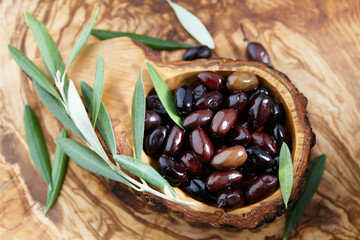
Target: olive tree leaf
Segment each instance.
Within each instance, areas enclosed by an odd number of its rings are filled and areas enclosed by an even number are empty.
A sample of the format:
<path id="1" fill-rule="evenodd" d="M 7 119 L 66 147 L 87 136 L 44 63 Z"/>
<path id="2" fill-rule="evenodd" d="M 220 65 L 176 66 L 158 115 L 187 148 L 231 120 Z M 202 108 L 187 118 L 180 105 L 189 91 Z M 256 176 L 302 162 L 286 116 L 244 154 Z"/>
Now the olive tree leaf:
<path id="1" fill-rule="evenodd" d="M 25 105 L 24 112 L 24 118 L 26 138 L 30 152 L 32 158 L 34 162 L 37 169 L 47 184 L 52 188 L 51 173 L 51 167 L 49 155 L 46 146 L 45 142 L 40 126 L 36 117 L 32 109 L 27 105 Z"/>
<path id="2" fill-rule="evenodd" d="M 211 49 L 215 49 L 215 45 L 213 39 L 211 35 L 199 18 L 198 18 L 186 9 L 179 5 L 169 0 L 167 0 L 170 5 L 174 11 L 177 17 L 181 24 L 187 32 L 191 35 L 200 43 L 207 46 Z"/>
<path id="3" fill-rule="evenodd" d="M 30 13 L 26 12 L 25 17 L 27 24 L 34 37 L 43 59 L 44 64 L 47 70 L 51 77 L 55 80 L 55 74 L 58 69 L 61 73 L 64 72 L 64 66 L 63 61 L 54 41 L 48 32 L 44 24 L 31 15 Z"/>
<path id="4" fill-rule="evenodd" d="M 45 90 L 60 101 L 62 101 L 62 100 L 59 94 L 56 89 L 51 82 L 41 70 L 28 58 L 20 51 L 12 45 L 8 45 L 8 49 L 11 55 L 14 59 L 18 65 L 33 81 L 37 83 Z"/>
<path id="5" fill-rule="evenodd" d="M 114 133 L 112 126 L 110 117 L 107 111 L 103 102 L 101 102 L 99 113 L 97 119 L 96 126 L 100 133 L 104 139 L 112 154 L 112 155 L 116 155 L 116 145 Z M 86 107 L 90 112 L 91 115 L 92 113 L 92 108 L 91 110 L 93 89 L 86 83 L 82 81 L 81 82 L 81 89 L 84 100 Z"/>
<path id="6" fill-rule="evenodd" d="M 156 92 L 160 100 L 170 117 L 177 125 L 183 129 L 184 129 L 182 125 L 182 119 L 175 107 L 172 94 L 168 87 L 164 81 L 157 72 L 147 60 L 146 62 L 150 77 L 154 86 Z"/>
<path id="7" fill-rule="evenodd" d="M 68 106 L 69 114 L 71 118 L 74 122 L 76 126 L 85 138 L 87 144 L 93 147 L 95 152 L 103 158 L 107 158 L 106 154 L 93 128 L 90 121 L 82 101 L 74 85 L 73 81 L 70 81 L 68 91 Z"/>
<path id="8" fill-rule="evenodd" d="M 291 154 L 289 149 L 286 143 L 284 141 L 283 143 L 280 150 L 279 161 L 279 180 L 281 191 L 285 205 L 285 208 L 287 208 L 287 204 L 290 198 L 291 193 L 293 184 L 293 166 Z"/>
<path id="9" fill-rule="evenodd" d="M 152 167 L 149 165 L 143 162 L 141 162 L 136 159 L 129 156 L 123 155 L 116 155 L 115 154 L 114 159 L 122 168 L 131 173 L 151 184 L 159 188 L 164 190 L 166 186 L 170 191 L 173 196 L 177 196 L 176 193 L 169 183 Z"/>
<path id="10" fill-rule="evenodd" d="M 304 191 L 299 197 L 298 199 L 291 208 L 288 213 L 287 218 L 286 225 L 285 229 L 284 240 L 288 237 L 290 233 L 309 204 L 319 185 L 325 168 L 326 160 L 326 155 L 322 154 L 312 161 L 311 167 L 309 171 Z"/>
<path id="11" fill-rule="evenodd" d="M 91 114 L 93 123 L 93 127 L 95 126 L 101 104 L 102 101 L 101 101 L 103 89 L 104 75 L 104 61 L 103 57 L 99 51 L 98 55 L 94 85 L 94 89 L 92 97 L 92 109 Z"/>
<path id="12" fill-rule="evenodd" d="M 48 92 L 43 89 L 35 80 L 34 82 L 34 86 L 37 93 L 39 97 L 42 102 L 51 113 L 63 124 L 82 139 L 85 140 L 85 139 L 81 133 L 77 128 L 73 121 L 68 115 L 62 103 L 56 98 Z"/>
<path id="13" fill-rule="evenodd" d="M 142 74 L 142 70 L 141 70 L 137 81 L 133 95 L 132 104 L 132 130 L 135 153 L 136 158 L 141 161 L 141 157 L 143 145 L 144 131 L 145 112 L 146 108 L 144 86 L 143 87 Z"/>
<path id="14" fill-rule="evenodd" d="M 63 74 L 63 76 L 64 78 L 66 74 L 68 69 L 73 62 L 76 58 L 87 41 L 90 35 L 91 31 L 91 30 L 97 19 L 99 10 L 97 9 L 95 14 L 90 23 L 89 23 L 85 25 L 81 34 L 79 38 L 75 43 L 74 45 L 68 61 L 67 65 Z"/>
<path id="15" fill-rule="evenodd" d="M 44 211 L 44 216 L 48 210 L 52 207 L 56 200 L 60 192 L 67 167 L 68 157 L 60 147 L 61 146 L 57 145 L 55 151 L 54 157 L 54 161 L 51 173 L 53 187 L 51 190 L 49 187 L 47 194 L 47 199 Z M 66 138 L 67 136 L 67 132 L 65 128 L 63 128 L 61 132 L 60 137 Z"/>
<path id="16" fill-rule="evenodd" d="M 132 186 L 128 181 L 113 170 L 111 168 L 102 158 L 93 151 L 75 141 L 74 140 L 62 137 L 55 137 L 56 141 L 66 154 L 80 166 L 85 169 L 91 172 L 119 182 L 126 184 L 128 186 Z"/>
<path id="17" fill-rule="evenodd" d="M 194 47 L 197 45 L 181 43 L 172 41 L 155 38 L 150 37 L 142 35 L 131 33 L 123 32 L 109 31 L 105 30 L 93 29 L 91 32 L 91 34 L 99 39 L 103 40 L 121 37 L 128 37 L 151 48 L 155 50 L 172 50 L 188 48 Z"/>

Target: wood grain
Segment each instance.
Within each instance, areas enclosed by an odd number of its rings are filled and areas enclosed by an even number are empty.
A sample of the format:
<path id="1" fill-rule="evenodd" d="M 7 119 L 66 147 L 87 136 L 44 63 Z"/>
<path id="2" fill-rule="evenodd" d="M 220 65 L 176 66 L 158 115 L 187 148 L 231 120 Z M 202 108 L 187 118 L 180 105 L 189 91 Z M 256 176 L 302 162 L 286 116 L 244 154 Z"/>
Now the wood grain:
<path id="1" fill-rule="evenodd" d="M 41 123 L 51 153 L 55 148 L 54 136 L 60 133 L 61 125 L 42 107 L 34 93 L 32 84 L 20 70 L 7 52 L 6 44 L 11 43 L 33 59 L 41 56 L 26 26 L 22 12 L 28 11 L 44 22 L 62 52 L 69 48 L 80 33 L 83 25 L 88 22 L 96 8 L 100 8 L 100 16 L 95 26 L 102 29 L 126 31 L 190 43 L 195 42 L 180 26 L 170 8 L 162 1 L 75 1 L 14 1 L 0 1 L 1 30 L 5 33 L 1 37 L 0 123 L 0 239 L 154 239 L 225 239 L 229 238 L 252 239 L 277 239 L 282 237 L 285 217 L 278 218 L 275 222 L 252 231 L 244 230 L 220 229 L 197 223 L 188 223 L 178 216 L 145 203 L 130 190 L 119 185 L 109 186 L 104 179 L 88 173 L 71 161 L 59 199 L 46 217 L 42 213 L 46 198 L 46 187 L 31 161 L 25 141 L 22 114 L 24 104 L 28 103 L 33 107 L 38 117 L 46 120 Z M 245 42 L 243 42 L 239 24 L 244 23 L 249 39 L 263 43 L 268 51 L 273 65 L 288 75 L 309 100 L 308 110 L 311 123 L 317 136 L 317 143 L 312 156 L 327 153 L 327 164 L 323 179 L 316 195 L 291 237 L 295 239 L 357 239 L 360 235 L 360 162 L 360 151 L 358 146 L 360 137 L 359 121 L 360 117 L 360 74 L 358 70 L 359 62 L 360 2 L 354 1 L 202 1 L 189 0 L 178 2 L 201 18 L 214 37 L 216 46 L 215 55 L 235 59 L 244 59 Z M 162 57 L 171 60 L 180 59 L 184 51 L 160 52 Z M 118 132 L 117 137 L 127 137 Z"/>

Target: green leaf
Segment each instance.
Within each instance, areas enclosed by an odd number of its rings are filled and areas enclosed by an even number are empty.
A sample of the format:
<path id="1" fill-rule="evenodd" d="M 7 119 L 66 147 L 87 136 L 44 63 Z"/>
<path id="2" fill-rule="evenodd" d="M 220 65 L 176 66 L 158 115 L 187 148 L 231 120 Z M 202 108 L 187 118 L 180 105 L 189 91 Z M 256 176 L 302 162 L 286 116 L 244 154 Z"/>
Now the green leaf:
<path id="1" fill-rule="evenodd" d="M 142 70 L 141 70 L 137 81 L 133 95 L 132 104 L 132 130 L 135 153 L 136 158 L 141 161 L 141 157 L 143 145 L 144 131 L 145 112 L 146 108 L 145 101 L 145 95 L 143 83 L 142 78 Z"/>
<path id="2" fill-rule="evenodd" d="M 95 126 L 99 111 L 101 105 L 101 101 L 103 89 L 104 75 L 104 61 L 103 57 L 99 51 L 98 56 L 96 70 L 94 85 L 94 87 L 95 91 L 93 91 L 92 100 L 92 110 L 91 114 L 93 123 L 93 127 Z"/>
<path id="3" fill-rule="evenodd" d="M 97 9 L 95 14 L 90 23 L 89 23 L 85 25 L 81 34 L 79 38 L 75 43 L 74 45 L 68 61 L 67 65 L 63 74 L 64 77 L 68 69 L 73 62 L 76 58 L 85 44 L 89 37 L 91 32 L 91 30 L 97 19 L 99 10 Z"/>
<path id="4" fill-rule="evenodd" d="M 69 114 L 74 123 L 84 137 L 86 141 L 85 142 L 92 147 L 95 152 L 103 158 L 106 158 L 106 154 L 98 138 L 87 114 L 86 110 L 73 82 L 74 81 L 70 81 L 68 91 L 68 108 Z"/>
<path id="5" fill-rule="evenodd" d="M 20 51 L 12 45 L 8 45 L 8 49 L 11 55 L 17 63 L 20 68 L 35 82 L 37 83 L 45 90 L 60 101 L 62 101 L 62 100 L 59 94 L 56 89 L 51 82 L 41 70 L 29 59 Z"/>
<path id="6" fill-rule="evenodd" d="M 39 21 L 30 14 L 31 13 L 26 12 L 25 17 L 27 24 L 34 37 L 43 59 L 44 64 L 47 70 L 51 77 L 55 80 L 55 74 L 58 69 L 62 74 L 64 71 L 64 67 L 62 59 L 60 54 L 53 39 L 49 34 L 44 24 Z"/>
<path id="7" fill-rule="evenodd" d="M 164 189 L 166 185 L 174 197 L 175 196 L 177 195 L 174 190 L 168 182 L 153 168 L 149 165 L 134 158 L 124 155 L 116 155 L 115 154 L 114 159 L 122 168 L 131 173 L 151 184 L 161 189 Z"/>
<path id="8" fill-rule="evenodd" d="M 279 161 L 279 180 L 281 191 L 285 205 L 285 208 L 287 208 L 287 204 L 289 200 L 291 194 L 293 183 L 293 165 L 292 160 L 291 153 L 286 143 L 284 141 L 283 143 L 280 150 Z"/>
<path id="9" fill-rule="evenodd" d="M 116 155 L 116 144 L 113 130 L 110 117 L 107 111 L 103 102 L 101 102 L 99 113 L 97 119 L 96 126 L 100 133 L 104 139 L 112 154 L 112 155 Z M 86 108 L 90 111 L 90 115 L 92 110 L 91 107 L 92 103 L 92 99 L 91 97 L 93 93 L 93 91 L 91 87 L 86 83 L 82 81 L 81 82 L 81 88 L 82 94 L 85 102 Z"/>
<path id="10" fill-rule="evenodd" d="M 68 158 L 67 156 L 60 147 L 61 146 L 57 145 L 55 151 L 54 157 L 54 161 L 51 174 L 53 187 L 51 190 L 49 187 L 47 194 L 47 199 L 45 207 L 44 214 L 52 207 L 56 200 L 60 192 L 65 174 L 67 166 Z M 65 128 L 63 128 L 61 132 L 60 137 L 66 138 L 67 136 L 67 132 Z"/>
<path id="11" fill-rule="evenodd" d="M 211 35 L 199 18 L 198 18 L 186 9 L 175 3 L 169 0 L 167 0 L 170 5 L 174 11 L 177 17 L 181 24 L 188 33 L 194 37 L 197 41 L 203 45 L 205 45 L 214 50 L 215 46 L 213 39 Z"/>
<path id="12" fill-rule="evenodd" d="M 128 186 L 132 186 L 128 181 L 113 170 L 110 167 L 101 157 L 91 150 L 75 141 L 71 139 L 60 137 L 55 137 L 56 141 L 68 156 L 75 161 L 78 165 L 87 170 L 91 172 L 119 182 L 126 184 Z"/>
<path id="13" fill-rule="evenodd" d="M 319 185 L 325 168 L 326 159 L 326 155 L 322 154 L 312 161 L 311 167 L 308 175 L 304 192 L 302 193 L 289 211 L 287 217 L 286 225 L 285 230 L 284 239 L 287 239 L 290 233 L 298 221 L 300 217 L 309 204 Z"/>
<path id="14" fill-rule="evenodd" d="M 32 109 L 27 105 L 25 105 L 24 112 L 24 117 L 25 129 L 26 137 L 31 156 L 34 162 L 37 169 L 47 184 L 52 188 L 51 173 L 51 167 L 49 155 L 46 146 L 45 142 L 40 126 L 36 117 Z"/>
<path id="15" fill-rule="evenodd" d="M 155 50 L 172 50 L 188 48 L 194 47 L 197 45 L 181 43 L 177 42 L 160 39 L 150 37 L 142 35 L 130 33 L 123 32 L 119 32 L 95 29 L 91 31 L 92 35 L 102 40 L 110 39 L 114 38 L 123 37 L 128 37 L 151 48 Z"/>
<path id="16" fill-rule="evenodd" d="M 39 97 L 42 102 L 53 115 L 63 124 L 82 139 L 84 139 L 83 135 L 81 133 L 77 128 L 72 120 L 68 115 L 62 103 L 56 98 L 43 89 L 35 80 L 34 82 L 34 86 L 37 93 Z"/>
<path id="17" fill-rule="evenodd" d="M 160 100 L 170 117 L 177 125 L 183 129 L 181 116 L 179 115 L 176 108 L 174 104 L 173 96 L 171 92 L 168 87 L 158 73 L 147 60 L 146 62 L 150 76 L 156 92 Z"/>

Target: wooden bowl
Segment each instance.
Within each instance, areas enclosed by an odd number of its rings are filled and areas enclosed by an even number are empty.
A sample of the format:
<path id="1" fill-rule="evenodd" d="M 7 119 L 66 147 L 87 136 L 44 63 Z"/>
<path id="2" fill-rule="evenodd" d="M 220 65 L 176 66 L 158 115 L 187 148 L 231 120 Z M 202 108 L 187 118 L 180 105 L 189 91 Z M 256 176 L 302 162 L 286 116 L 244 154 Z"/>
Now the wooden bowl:
<path id="1" fill-rule="evenodd" d="M 111 117 L 115 132 L 118 150 L 122 154 L 132 155 L 131 110 L 131 100 L 136 80 L 140 70 L 143 66 L 143 80 L 146 95 L 152 90 L 153 86 L 147 71 L 144 60 L 148 60 L 157 70 L 172 91 L 186 81 L 191 81 L 197 73 L 204 71 L 217 71 L 224 75 L 228 75 L 235 71 L 244 71 L 256 74 L 261 80 L 283 104 L 287 115 L 286 127 L 291 133 L 293 145 L 292 154 L 294 169 L 294 181 L 290 202 L 295 200 L 304 187 L 305 179 L 310 163 L 309 159 L 310 151 L 315 139 L 306 114 L 307 99 L 299 92 L 286 75 L 269 66 L 257 62 L 239 61 L 224 59 L 200 60 L 189 62 L 180 61 L 172 62 L 161 59 L 157 54 L 150 49 L 127 38 L 120 38 L 105 41 L 86 46 L 72 66 L 68 76 L 78 84 L 81 78 L 92 85 L 95 71 L 97 51 L 101 50 L 105 61 L 105 78 L 103 100 Z M 162 207 L 181 214 L 187 218 L 208 223 L 214 226 L 230 226 L 238 228 L 253 228 L 274 220 L 276 216 L 282 215 L 285 211 L 280 189 L 267 198 L 257 203 L 233 210 L 225 210 L 214 207 L 195 200 L 176 187 L 175 189 L 180 199 L 195 202 L 197 206 L 186 206 L 178 204 L 159 198 L 147 193 L 139 194 L 144 198 L 149 199 Z M 150 158 L 143 152 L 143 161 L 150 163 Z"/>

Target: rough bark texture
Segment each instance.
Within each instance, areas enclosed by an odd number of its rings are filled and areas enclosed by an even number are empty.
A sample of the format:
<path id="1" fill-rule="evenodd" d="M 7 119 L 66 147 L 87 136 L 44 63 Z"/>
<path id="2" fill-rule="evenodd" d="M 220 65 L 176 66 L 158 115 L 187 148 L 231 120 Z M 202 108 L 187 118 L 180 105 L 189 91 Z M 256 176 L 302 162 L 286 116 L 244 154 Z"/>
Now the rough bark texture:
<path id="1" fill-rule="evenodd" d="M 162 1 L 123 1 L 119 2 L 75 1 L 15 1 L 0 1 L 2 35 L 0 97 L 0 239 L 111 239 L 226 239 L 230 238 L 249 239 L 277 239 L 282 237 L 285 221 L 284 215 L 274 222 L 253 230 L 220 229 L 196 222 L 189 223 L 174 213 L 162 210 L 145 203 L 130 190 L 120 185 L 111 185 L 104 179 L 86 172 L 71 161 L 59 199 L 45 217 L 42 213 L 46 198 L 46 186 L 32 163 L 25 141 L 22 113 L 24 104 L 30 104 L 39 118 L 44 119 L 41 123 L 50 153 L 56 148 L 53 136 L 58 135 L 62 126 L 42 105 L 34 94 L 33 86 L 9 55 L 5 46 L 9 43 L 17 47 L 32 59 L 41 57 L 25 23 L 23 12 L 28 11 L 45 23 L 61 52 L 65 52 L 79 35 L 83 26 L 98 8 L 101 12 L 95 28 L 126 31 L 188 43 L 195 42 L 180 26 L 170 8 Z M 215 40 L 216 48 L 214 55 L 234 59 L 245 59 L 245 46 L 238 24 L 244 23 L 249 39 L 260 42 L 265 46 L 275 67 L 289 76 L 297 87 L 309 99 L 308 114 L 318 141 L 311 156 L 327 153 L 327 164 L 323 179 L 316 195 L 291 237 L 295 239 L 356 239 L 360 234 L 360 190 L 359 164 L 360 152 L 358 146 L 360 135 L 358 120 L 360 116 L 359 54 L 360 46 L 358 39 L 360 4 L 356 1 L 335 2 L 329 1 L 263 1 L 201 1 L 180 1 L 179 3 L 197 15 L 209 29 Z M 105 85 L 105 104 L 115 106 L 114 113 L 122 112 L 130 99 L 120 95 L 115 88 Z M 92 78 L 83 80 L 91 82 L 95 72 L 95 66 L 85 66 L 80 58 L 69 71 L 74 80 L 86 73 L 75 70 L 82 69 Z M 125 68 L 106 76 L 106 82 L 124 79 L 136 79 L 139 69 L 135 72 Z M 130 112 L 121 119 L 114 119 L 117 142 L 123 142 L 131 137 L 121 130 L 128 120 Z M 132 55 L 120 55 L 104 61 L 116 66 L 117 62 L 129 61 L 128 56 L 139 56 L 141 48 L 119 49 Z M 184 51 L 160 52 L 165 59 L 174 60 L 180 59 Z M 117 147 L 123 153 L 132 154 L 130 146 L 124 144 Z M 119 85 L 131 94 L 133 86 Z M 132 62 L 140 59 L 131 57 Z"/>

